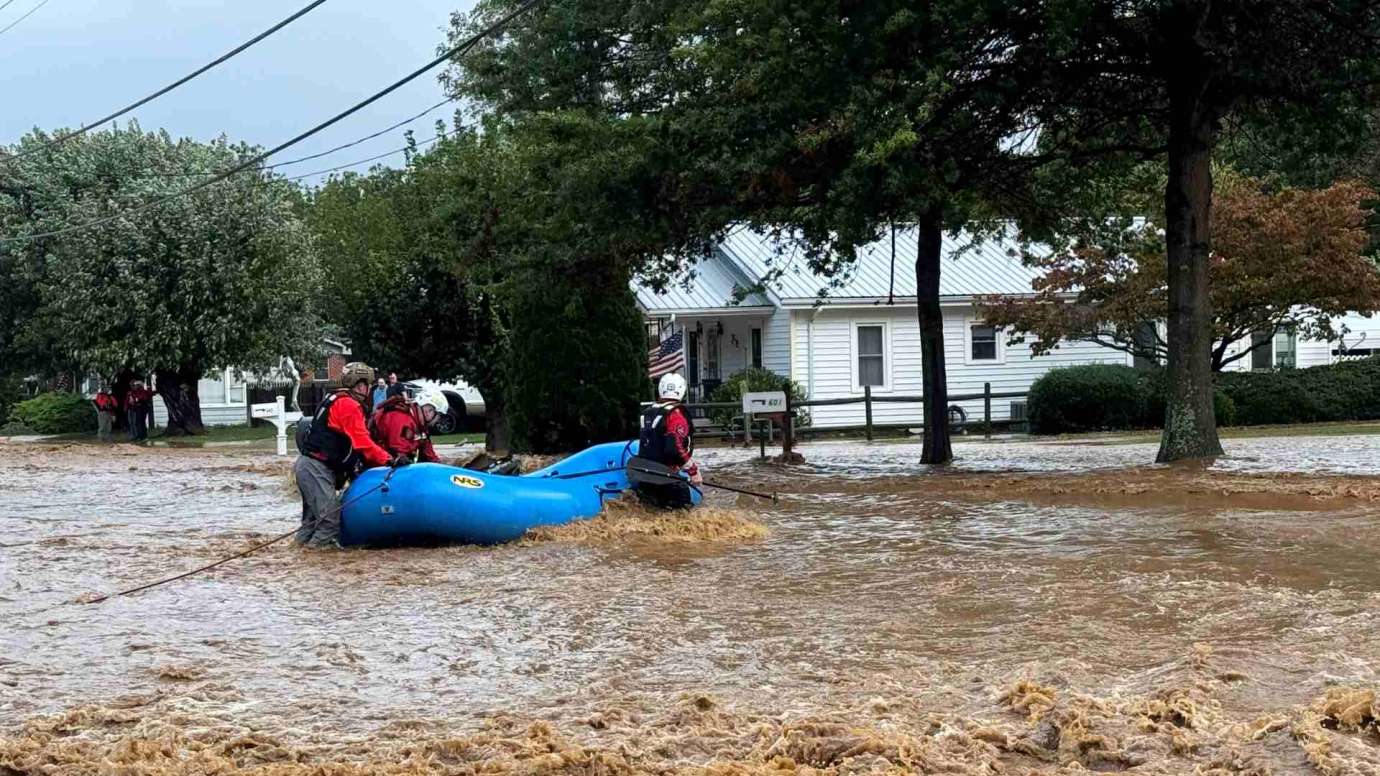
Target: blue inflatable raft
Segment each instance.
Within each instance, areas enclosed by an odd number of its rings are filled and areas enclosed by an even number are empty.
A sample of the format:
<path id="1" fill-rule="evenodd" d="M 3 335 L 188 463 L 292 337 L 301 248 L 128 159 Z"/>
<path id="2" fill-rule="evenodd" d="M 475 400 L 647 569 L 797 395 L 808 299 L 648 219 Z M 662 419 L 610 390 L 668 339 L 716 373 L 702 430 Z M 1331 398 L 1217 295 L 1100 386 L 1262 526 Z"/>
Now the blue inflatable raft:
<path id="1" fill-rule="evenodd" d="M 637 441 L 597 445 L 545 468 L 522 476 L 497 475 L 438 464 L 419 464 L 398 468 L 384 485 L 389 468 L 372 468 L 357 478 L 343 496 L 341 543 L 346 546 L 445 543 L 495 544 L 519 539 L 530 527 L 561 524 L 598 515 L 606 501 L 614 499 L 629 488 L 625 465 L 637 452 Z M 692 498 L 698 503 L 701 495 L 692 488 Z"/>

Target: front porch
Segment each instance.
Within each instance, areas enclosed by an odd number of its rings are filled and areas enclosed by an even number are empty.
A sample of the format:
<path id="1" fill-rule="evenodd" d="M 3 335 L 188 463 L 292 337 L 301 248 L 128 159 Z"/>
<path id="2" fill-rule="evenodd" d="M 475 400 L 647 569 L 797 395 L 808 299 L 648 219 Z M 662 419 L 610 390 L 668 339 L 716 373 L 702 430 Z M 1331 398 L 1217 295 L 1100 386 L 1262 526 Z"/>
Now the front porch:
<path id="1" fill-rule="evenodd" d="M 707 402 L 715 390 L 731 375 L 746 368 L 763 366 L 763 355 L 767 324 L 775 310 L 769 306 L 699 310 L 691 314 L 676 313 L 649 318 L 647 322 L 650 347 L 679 332 L 683 333 L 685 364 L 683 372 L 689 387 L 687 402 Z"/>

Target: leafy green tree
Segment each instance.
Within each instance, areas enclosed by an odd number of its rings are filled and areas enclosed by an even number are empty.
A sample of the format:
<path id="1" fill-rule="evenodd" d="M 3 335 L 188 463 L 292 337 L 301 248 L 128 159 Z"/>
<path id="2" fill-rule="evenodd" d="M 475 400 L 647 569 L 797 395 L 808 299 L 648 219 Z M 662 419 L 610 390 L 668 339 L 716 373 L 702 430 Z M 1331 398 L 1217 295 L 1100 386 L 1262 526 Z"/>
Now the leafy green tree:
<path id="1" fill-rule="evenodd" d="M 0 262 L 25 267 L 31 287 L 17 337 L 31 353 L 111 376 L 128 369 L 152 372 L 169 415 L 168 434 L 194 434 L 203 431 L 196 383 L 208 370 L 230 367 L 260 370 L 277 363 L 281 355 L 314 353 L 321 324 L 313 306 L 320 277 L 310 236 L 295 213 L 296 188 L 287 182 L 251 172 L 152 208 L 138 210 L 135 206 L 177 191 L 199 176 L 226 168 L 253 152 L 249 147 L 171 139 L 166 133 L 146 133 L 133 124 L 125 128 L 93 133 L 0 166 L 0 234 L 16 239 L 94 220 L 124 210 L 124 216 L 99 225 L 54 236 L 0 243 Z M 37 132 L 21 140 L 19 150 L 32 149 L 47 139 Z"/>
<path id="2" fill-rule="evenodd" d="M 488 140 L 473 133 L 459 132 L 424 154 L 412 153 L 404 170 L 377 168 L 367 175 L 349 174 L 328 181 L 311 195 L 306 217 L 330 261 L 326 264 L 328 316 L 351 342 L 353 350 L 362 360 L 413 376 L 448 381 L 461 377 L 485 398 L 488 449 L 508 450 L 511 446 L 507 391 L 503 378 L 507 339 L 506 309 L 485 285 L 495 258 L 488 224 L 493 212 L 487 191 L 490 174 Z"/>
<path id="3" fill-rule="evenodd" d="M 839 3 L 834 0 L 714 2 L 554 0 L 523 16 L 504 38 L 468 58 L 448 75 L 453 89 L 522 124 L 550 123 L 552 114 L 605 127 L 604 135 L 627 135 L 654 140 L 632 168 L 646 168 L 640 198 L 627 213 L 679 211 L 676 226 L 636 245 L 642 259 L 658 267 L 668 253 L 683 263 L 703 254 L 699 241 L 743 220 L 801 241 L 813 270 L 833 275 L 855 260 L 855 249 L 897 224 L 916 224 L 920 233 L 916 267 L 926 417 L 946 418 L 947 396 L 939 283 L 944 234 L 960 228 L 990 230 L 1011 182 L 1034 167 L 1023 145 L 1010 139 L 1021 130 L 1029 93 L 1047 49 L 1020 45 L 1031 31 L 1018 4 L 958 1 Z M 451 33 L 455 40 L 516 6 L 515 0 L 487 0 L 469 17 L 458 17 Z M 926 423 L 922 461 L 943 464 L 952 458 L 947 423 Z M 557 139 L 571 159 L 589 156 L 599 136 L 572 133 Z M 625 168 L 605 170 L 610 178 L 626 178 Z"/>

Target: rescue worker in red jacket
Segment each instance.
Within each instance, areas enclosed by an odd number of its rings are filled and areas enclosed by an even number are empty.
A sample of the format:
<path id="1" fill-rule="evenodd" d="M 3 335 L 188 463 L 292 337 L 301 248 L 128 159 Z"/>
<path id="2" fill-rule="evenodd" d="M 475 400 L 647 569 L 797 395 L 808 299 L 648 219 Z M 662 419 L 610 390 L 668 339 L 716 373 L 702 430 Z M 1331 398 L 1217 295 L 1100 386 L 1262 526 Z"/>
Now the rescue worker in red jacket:
<path id="1" fill-rule="evenodd" d="M 339 547 L 341 503 L 337 492 L 364 469 L 377 466 L 402 465 L 407 460 L 391 455 L 372 440 L 366 424 L 365 411 L 374 377 L 374 370 L 363 363 L 356 362 L 345 365 L 340 388 L 325 398 L 308 426 L 299 429 L 298 446 L 301 453 L 293 467 L 303 504 L 301 527 L 296 537 L 297 544 L 315 548 Z"/>
<path id="2" fill-rule="evenodd" d="M 109 442 L 112 438 L 112 430 L 116 414 L 119 410 L 119 401 L 103 383 L 94 398 L 94 403 L 98 416 L 98 433 L 100 441 Z"/>
<path id="3" fill-rule="evenodd" d="M 693 424 L 682 402 L 686 392 L 686 381 L 678 373 L 668 373 L 661 378 L 658 388 L 659 401 L 642 412 L 639 456 L 683 472 L 688 476 L 688 481 L 669 484 L 639 483 L 634 490 L 642 501 L 654 506 L 667 509 L 684 509 L 692 506 L 690 485 L 702 485 L 703 480 L 693 456 Z"/>
<path id="4" fill-rule="evenodd" d="M 440 462 L 429 436 L 428 429 L 442 415 L 449 412 L 449 403 L 443 393 L 434 389 L 422 390 L 412 401 L 403 393 L 386 399 L 373 413 L 370 423 L 370 430 L 376 442 L 391 454 L 403 456 L 414 462 Z"/>

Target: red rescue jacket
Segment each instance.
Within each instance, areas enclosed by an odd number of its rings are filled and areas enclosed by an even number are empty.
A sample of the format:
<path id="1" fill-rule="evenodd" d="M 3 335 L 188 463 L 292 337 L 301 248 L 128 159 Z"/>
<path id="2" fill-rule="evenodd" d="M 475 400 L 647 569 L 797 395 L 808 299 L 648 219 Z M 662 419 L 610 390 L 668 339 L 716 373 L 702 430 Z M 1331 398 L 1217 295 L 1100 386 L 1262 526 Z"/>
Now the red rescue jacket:
<path id="1" fill-rule="evenodd" d="M 410 457 L 423 462 L 440 462 L 429 436 L 426 426 L 416 405 L 408 402 L 405 396 L 396 395 L 387 399 L 374 411 L 370 423 L 372 435 L 379 445 L 391 453 Z"/>
<path id="2" fill-rule="evenodd" d="M 109 412 L 113 413 L 118 411 L 119 405 L 118 401 L 112 394 L 102 391 L 97 393 L 94 399 L 95 406 L 98 411 Z"/>

